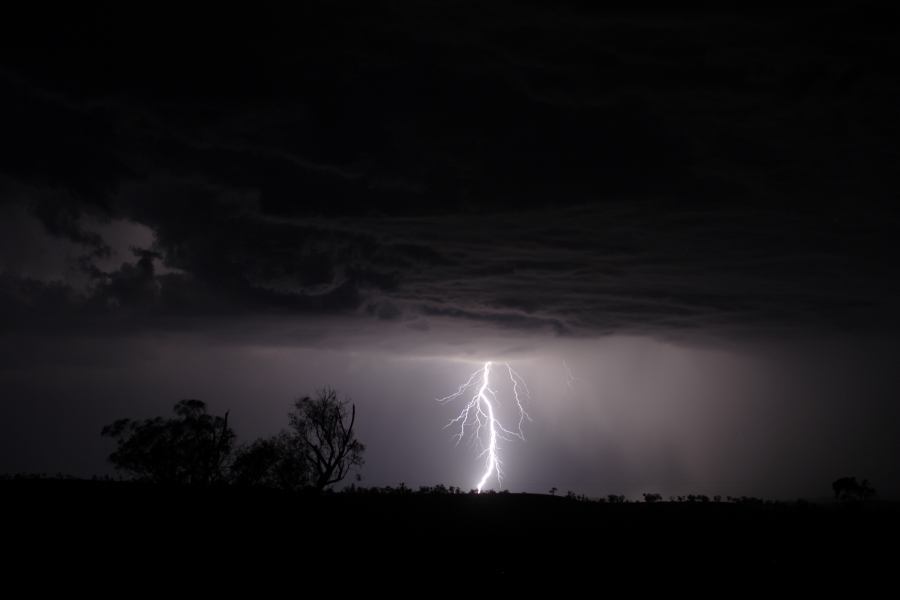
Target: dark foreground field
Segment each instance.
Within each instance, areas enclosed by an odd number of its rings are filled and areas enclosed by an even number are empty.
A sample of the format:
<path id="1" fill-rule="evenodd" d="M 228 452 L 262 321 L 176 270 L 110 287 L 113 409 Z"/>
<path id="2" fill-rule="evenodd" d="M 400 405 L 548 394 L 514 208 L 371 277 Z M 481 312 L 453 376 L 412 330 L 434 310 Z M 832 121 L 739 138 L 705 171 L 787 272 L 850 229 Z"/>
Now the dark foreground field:
<path id="1" fill-rule="evenodd" d="M 7 574 L 23 575 L 32 571 L 64 580 L 159 582 L 189 580 L 218 584 L 255 578 L 261 586 L 296 582 L 298 589 L 311 582 L 333 585 L 400 582 L 429 578 L 453 586 L 455 581 L 595 583 L 612 579 L 637 584 L 726 578 L 738 587 L 772 577 L 861 583 L 888 579 L 896 567 L 900 512 L 895 504 L 854 505 L 701 503 L 602 504 L 549 496 L 520 494 L 451 495 L 347 493 L 301 496 L 266 491 L 228 488 L 199 490 L 162 488 L 132 483 L 53 480 L 0 480 L 4 520 L 3 542 Z"/>

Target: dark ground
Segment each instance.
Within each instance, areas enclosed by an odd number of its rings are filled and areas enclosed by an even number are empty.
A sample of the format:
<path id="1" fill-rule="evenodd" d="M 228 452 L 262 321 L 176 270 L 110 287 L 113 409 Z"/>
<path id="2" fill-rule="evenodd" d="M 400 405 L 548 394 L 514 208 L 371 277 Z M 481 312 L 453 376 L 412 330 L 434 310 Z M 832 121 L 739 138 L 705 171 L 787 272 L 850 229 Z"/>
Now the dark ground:
<path id="1" fill-rule="evenodd" d="M 900 506 L 891 503 L 845 504 L 638 503 L 604 504 L 543 495 L 518 494 L 450 495 L 347 493 L 301 496 L 263 490 L 217 489 L 170 489 L 125 482 L 62 480 L 0 480 L 0 499 L 5 517 L 3 541 L 7 573 L 40 582 L 104 582 L 106 586 L 165 586 L 172 582 L 222 586 L 256 581 L 257 588 L 287 584 L 299 590 L 313 582 L 353 586 L 427 579 L 452 586 L 481 580 L 517 586 L 530 583 L 578 585 L 617 581 L 641 586 L 710 581 L 711 576 L 742 586 L 785 576 L 802 582 L 859 585 L 890 579 L 897 562 L 896 540 L 900 527 Z"/>

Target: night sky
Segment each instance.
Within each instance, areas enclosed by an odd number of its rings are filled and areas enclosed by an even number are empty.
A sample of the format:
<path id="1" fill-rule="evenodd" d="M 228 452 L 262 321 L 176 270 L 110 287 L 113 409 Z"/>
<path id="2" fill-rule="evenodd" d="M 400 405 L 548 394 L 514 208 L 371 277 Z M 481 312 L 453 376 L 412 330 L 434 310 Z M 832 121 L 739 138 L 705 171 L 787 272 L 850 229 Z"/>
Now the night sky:
<path id="1" fill-rule="evenodd" d="M 883 497 L 900 497 L 900 207 L 900 100 L 898 12 L 865 3 L 830 3 L 805 11 L 603 9 L 590 2 L 348 2 L 333 0 L 176 12 L 154 4 L 114 3 L 98 8 L 3 7 L 0 22 L 0 472 L 107 474 L 112 443 L 98 434 L 114 418 L 164 415 L 180 398 L 198 398 L 229 417 L 242 442 L 285 428 L 291 401 L 329 384 L 358 405 L 358 436 L 367 446 L 362 485 L 474 485 L 481 468 L 473 447 L 457 446 L 445 425 L 458 411 L 434 400 L 454 391 L 484 360 L 509 361 L 532 387 L 525 441 L 505 442 L 503 487 L 515 491 L 572 490 L 590 495 L 651 492 L 818 498 L 830 494 L 830 481 L 846 474 L 869 479 Z"/>

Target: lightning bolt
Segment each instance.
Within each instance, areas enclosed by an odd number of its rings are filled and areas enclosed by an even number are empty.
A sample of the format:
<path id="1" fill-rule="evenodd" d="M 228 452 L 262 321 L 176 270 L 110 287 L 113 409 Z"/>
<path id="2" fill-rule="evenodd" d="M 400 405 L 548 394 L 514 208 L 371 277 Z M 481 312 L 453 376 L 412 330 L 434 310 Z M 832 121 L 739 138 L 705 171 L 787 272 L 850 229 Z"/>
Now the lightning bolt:
<path id="1" fill-rule="evenodd" d="M 479 493 L 494 474 L 500 484 L 502 476 L 502 463 L 499 457 L 498 440 L 525 439 L 523 428 L 525 421 L 531 421 L 523 402 L 523 396 L 530 399 L 530 392 L 523 378 L 507 363 L 502 364 L 511 383 L 512 396 L 518 416 L 517 426 L 515 430 L 508 429 L 500 422 L 495 411 L 495 404 L 499 404 L 498 392 L 491 387 L 492 361 L 487 361 L 482 368 L 476 371 L 452 394 L 438 399 L 439 402 L 447 403 L 459 398 L 470 391 L 475 390 L 474 394 L 458 415 L 447 424 L 445 428 L 458 426 L 459 430 L 455 435 L 457 446 L 464 438 L 469 437 L 482 448 L 479 459 L 485 457 L 484 471 L 476 486 Z"/>
<path id="2" fill-rule="evenodd" d="M 574 375 L 564 359 L 562 362 L 566 375 L 566 384 L 569 389 L 572 390 L 574 389 L 574 385 L 578 380 Z"/>

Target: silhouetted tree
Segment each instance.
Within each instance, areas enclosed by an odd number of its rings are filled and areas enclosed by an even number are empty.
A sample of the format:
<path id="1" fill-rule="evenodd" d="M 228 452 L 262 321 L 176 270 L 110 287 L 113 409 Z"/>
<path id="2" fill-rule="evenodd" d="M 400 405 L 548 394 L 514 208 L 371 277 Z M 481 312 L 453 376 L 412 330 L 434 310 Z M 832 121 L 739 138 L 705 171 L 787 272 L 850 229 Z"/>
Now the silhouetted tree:
<path id="1" fill-rule="evenodd" d="M 662 501 L 662 495 L 657 493 L 643 493 L 644 502 L 649 503 L 654 503 Z"/>
<path id="2" fill-rule="evenodd" d="M 876 490 L 872 487 L 867 479 L 863 479 L 860 485 L 859 492 L 861 500 L 868 500 L 876 495 Z"/>
<path id="3" fill-rule="evenodd" d="M 205 403 L 199 400 L 188 399 L 179 401 L 174 407 L 175 418 L 166 419 L 161 417 L 143 420 L 120 419 L 102 429 L 101 435 L 115 439 L 117 446 L 116 450 L 110 454 L 109 459 L 117 469 L 129 472 L 138 478 L 166 484 L 209 484 L 223 480 L 224 466 L 233 449 L 235 435 L 228 425 L 228 412 L 223 417 L 207 414 Z"/>
<path id="4" fill-rule="evenodd" d="M 321 490 L 344 479 L 352 467 L 362 465 L 365 446 L 356 439 L 354 430 L 355 420 L 355 405 L 351 404 L 348 414 L 348 402 L 339 400 L 335 391 L 330 386 L 318 391 L 316 398 L 305 397 L 298 399 L 289 415 L 289 422 L 299 450 L 310 468 L 312 485 L 316 490 Z"/>
<path id="5" fill-rule="evenodd" d="M 875 495 L 875 491 L 866 478 L 861 482 L 857 481 L 856 477 L 842 477 L 832 482 L 832 487 L 834 494 L 836 500 L 858 500 L 862 501 L 867 500 Z"/>
<path id="6" fill-rule="evenodd" d="M 275 436 L 257 439 L 250 444 L 240 447 L 235 453 L 235 457 L 231 467 L 231 481 L 237 485 L 271 488 L 292 491 L 296 491 L 307 487 L 310 482 L 310 470 L 303 450 L 297 437 L 284 431 Z"/>

